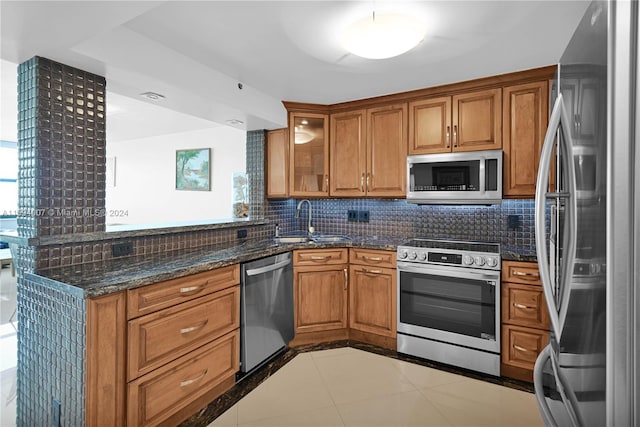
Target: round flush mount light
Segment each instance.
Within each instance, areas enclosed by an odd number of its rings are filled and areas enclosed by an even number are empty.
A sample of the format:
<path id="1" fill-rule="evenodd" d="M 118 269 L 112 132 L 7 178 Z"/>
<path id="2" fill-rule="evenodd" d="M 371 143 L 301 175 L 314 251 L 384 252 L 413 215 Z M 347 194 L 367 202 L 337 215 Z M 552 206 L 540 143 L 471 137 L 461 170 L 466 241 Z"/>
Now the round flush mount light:
<path id="1" fill-rule="evenodd" d="M 423 40 L 425 33 L 425 25 L 417 19 L 411 16 L 398 13 L 377 13 L 375 11 L 366 17 L 358 20 L 345 27 L 340 37 L 341 43 L 349 52 L 361 57 L 371 59 L 384 59 L 400 55 L 414 48 Z"/>
<path id="2" fill-rule="evenodd" d="M 305 144 L 313 140 L 314 136 L 309 133 L 304 131 L 300 131 L 296 130 L 295 133 L 295 144 Z"/>

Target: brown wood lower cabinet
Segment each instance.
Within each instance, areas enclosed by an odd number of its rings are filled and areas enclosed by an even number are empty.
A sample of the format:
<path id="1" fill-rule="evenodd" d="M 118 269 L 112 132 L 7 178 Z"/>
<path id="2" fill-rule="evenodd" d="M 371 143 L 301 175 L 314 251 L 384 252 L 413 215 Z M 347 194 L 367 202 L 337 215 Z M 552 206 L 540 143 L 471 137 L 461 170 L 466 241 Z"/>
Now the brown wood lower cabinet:
<path id="1" fill-rule="evenodd" d="M 169 425 L 181 418 L 180 411 L 199 398 L 207 395 L 219 385 L 229 379 L 233 379 L 239 368 L 239 331 L 236 330 L 156 370 L 129 383 L 128 388 L 128 426 L 157 425 L 163 423 Z"/>
<path id="2" fill-rule="evenodd" d="M 314 342 L 347 338 L 348 278 L 347 249 L 325 250 L 299 250 L 294 252 L 294 312 L 295 335 L 292 345 Z"/>
<path id="3" fill-rule="evenodd" d="M 294 252 L 294 275 L 295 339 L 291 342 L 291 346 L 344 339 L 352 339 L 394 349 L 396 348 L 396 285 L 395 252 L 353 248 L 351 249 L 327 249 L 299 250 Z"/>
<path id="4" fill-rule="evenodd" d="M 396 285 L 395 252 L 352 248 L 350 252 L 349 320 L 350 338 L 396 350 L 396 328 L 397 324 L 396 313 L 397 290 Z"/>
<path id="5" fill-rule="evenodd" d="M 549 338 L 549 316 L 536 263 L 526 262 L 504 261 L 502 267 L 501 308 L 502 312 L 501 357 L 501 375 L 525 381 L 531 382 L 533 378 L 533 368 L 537 357 L 541 350 L 547 345 Z"/>
<path id="6" fill-rule="evenodd" d="M 239 366 L 239 264 L 87 300 L 86 425 L 91 426 L 134 426 L 177 425 L 233 386 Z"/>

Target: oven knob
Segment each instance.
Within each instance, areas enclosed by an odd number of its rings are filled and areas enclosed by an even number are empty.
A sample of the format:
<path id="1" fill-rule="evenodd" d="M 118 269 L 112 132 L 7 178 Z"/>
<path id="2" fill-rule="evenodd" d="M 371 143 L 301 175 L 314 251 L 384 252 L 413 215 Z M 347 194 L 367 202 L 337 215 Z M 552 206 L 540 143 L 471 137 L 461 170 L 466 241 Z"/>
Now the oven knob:
<path id="1" fill-rule="evenodd" d="M 415 260 L 417 257 L 417 253 L 414 251 L 413 251 L 409 254 L 409 258 L 412 260 Z"/>
<path id="2" fill-rule="evenodd" d="M 467 265 L 471 265 L 475 262 L 474 261 L 473 257 L 469 256 L 465 256 L 463 259 L 464 264 Z"/>
<path id="3" fill-rule="evenodd" d="M 418 256 L 418 260 L 423 261 L 425 261 L 427 257 L 427 254 L 424 252 L 420 252 Z"/>
<path id="4" fill-rule="evenodd" d="M 486 264 L 490 267 L 496 267 L 498 263 L 497 259 L 492 257 L 488 257 L 486 261 Z"/>
<path id="5" fill-rule="evenodd" d="M 479 257 L 475 257 L 475 264 L 479 266 L 483 266 L 485 263 L 485 258 L 481 256 L 477 256 Z"/>
<path id="6" fill-rule="evenodd" d="M 400 259 L 406 259 L 408 255 L 408 252 L 405 250 L 401 250 L 398 255 Z"/>

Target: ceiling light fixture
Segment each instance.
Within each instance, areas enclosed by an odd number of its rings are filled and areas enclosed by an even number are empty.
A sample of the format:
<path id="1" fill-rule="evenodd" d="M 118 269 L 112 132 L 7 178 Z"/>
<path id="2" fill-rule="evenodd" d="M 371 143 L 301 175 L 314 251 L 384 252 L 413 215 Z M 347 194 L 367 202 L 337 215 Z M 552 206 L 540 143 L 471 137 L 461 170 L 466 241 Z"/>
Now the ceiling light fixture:
<path id="1" fill-rule="evenodd" d="M 225 121 L 227 122 L 226 123 L 232 126 L 238 126 L 243 124 L 245 123 L 241 120 L 237 119 L 229 119 Z"/>
<path id="2" fill-rule="evenodd" d="M 140 96 L 144 97 L 151 100 L 157 101 L 162 100 L 166 98 L 164 95 L 157 93 L 149 91 L 150 92 L 145 92 L 140 94 Z"/>
<path id="3" fill-rule="evenodd" d="M 371 59 L 384 59 L 400 55 L 414 48 L 424 39 L 425 31 L 425 25 L 418 20 L 411 16 L 397 13 L 383 13 L 377 14 L 374 10 L 371 15 L 356 21 L 346 27 L 341 35 L 341 44 L 350 52 L 361 57 Z"/>
<path id="4" fill-rule="evenodd" d="M 303 131 L 297 131 L 296 129 L 295 136 L 295 144 L 305 144 L 313 140 L 315 137 L 311 134 L 307 132 Z"/>

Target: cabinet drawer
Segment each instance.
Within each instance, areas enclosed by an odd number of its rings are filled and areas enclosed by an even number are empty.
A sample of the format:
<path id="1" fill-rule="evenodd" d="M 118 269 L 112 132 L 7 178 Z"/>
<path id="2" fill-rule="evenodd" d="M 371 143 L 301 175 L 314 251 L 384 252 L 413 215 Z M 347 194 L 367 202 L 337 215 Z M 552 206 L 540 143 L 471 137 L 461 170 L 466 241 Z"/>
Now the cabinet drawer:
<path id="1" fill-rule="evenodd" d="M 128 342 L 129 346 L 128 363 L 128 379 L 132 380 L 172 360 L 185 354 L 214 339 L 239 327 L 239 315 L 240 293 L 239 286 L 235 286 L 194 301 L 144 316 L 130 321 L 128 327 Z"/>
<path id="2" fill-rule="evenodd" d="M 540 286 L 536 286 L 508 283 L 502 283 L 502 322 L 542 329 L 549 329 L 549 316 L 542 289 Z"/>
<path id="3" fill-rule="evenodd" d="M 541 330 L 533 329 L 510 325 L 503 325 L 502 334 L 502 350 L 501 355 L 503 364 L 525 369 L 532 370 L 538 355 L 544 347 L 548 344 L 549 336 L 548 332 Z"/>
<path id="4" fill-rule="evenodd" d="M 239 284 L 240 280 L 239 264 L 235 264 L 209 271 L 169 280 L 131 290 L 128 291 L 128 319 L 130 319 L 200 297 L 231 286 Z"/>
<path id="5" fill-rule="evenodd" d="M 225 380 L 235 375 L 239 367 L 239 331 L 236 330 L 197 350 L 155 371 L 129 383 L 128 388 L 128 425 L 135 426 L 157 425 Z"/>
<path id="6" fill-rule="evenodd" d="M 350 257 L 349 262 L 352 264 L 369 265 L 390 268 L 396 268 L 396 251 L 387 251 L 363 249 L 355 248 L 351 248 L 349 252 Z"/>
<path id="7" fill-rule="evenodd" d="M 540 276 L 537 263 L 533 262 L 504 261 L 502 265 L 502 282 L 509 282 L 524 283 L 540 285 L 541 283 Z"/>
<path id="8" fill-rule="evenodd" d="M 311 266 L 337 264 L 344 264 L 348 262 L 348 250 L 344 247 L 339 249 L 327 249 L 305 250 L 298 250 L 294 251 L 294 266 Z"/>

